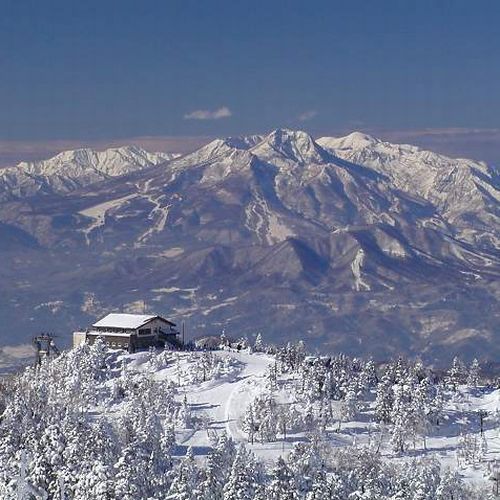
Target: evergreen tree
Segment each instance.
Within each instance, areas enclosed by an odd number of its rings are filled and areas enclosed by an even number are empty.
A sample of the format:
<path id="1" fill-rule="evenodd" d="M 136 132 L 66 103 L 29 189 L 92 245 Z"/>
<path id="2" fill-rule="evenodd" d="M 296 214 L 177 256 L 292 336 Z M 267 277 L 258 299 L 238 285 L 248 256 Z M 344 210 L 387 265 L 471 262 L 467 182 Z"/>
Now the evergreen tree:
<path id="1" fill-rule="evenodd" d="M 170 487 L 169 489 L 167 498 L 173 500 L 196 500 L 198 496 L 197 486 L 198 482 L 198 473 L 195 462 L 192 448 L 190 447 L 177 468 Z"/>
<path id="2" fill-rule="evenodd" d="M 465 383 L 466 377 L 465 375 L 466 371 L 464 365 L 458 357 L 455 357 L 451 366 L 447 373 L 446 380 L 447 384 L 453 391 L 457 391 L 459 385 Z"/>
<path id="3" fill-rule="evenodd" d="M 457 472 L 454 472 L 450 470 L 446 470 L 442 476 L 436 491 L 436 500 L 469 500 L 469 496 Z"/>
<path id="4" fill-rule="evenodd" d="M 376 418 L 378 422 L 386 423 L 386 424 L 391 422 L 392 408 L 394 402 L 393 387 L 393 383 L 389 374 L 385 373 L 377 387 L 376 391 L 375 410 Z"/>
<path id="5" fill-rule="evenodd" d="M 146 467 L 146 460 L 138 443 L 135 440 L 124 447 L 115 466 L 115 474 L 114 478 L 115 496 L 124 500 L 133 500 L 144 497 L 146 494 L 145 476 L 144 471 Z"/>
<path id="6" fill-rule="evenodd" d="M 319 470 L 316 475 L 313 482 L 311 491 L 308 492 L 306 496 L 306 500 L 326 500 L 330 498 L 330 486 L 328 482 L 326 474 L 323 470 Z"/>
<path id="7" fill-rule="evenodd" d="M 358 411 L 358 397 L 354 385 L 351 385 L 348 389 L 343 402 L 341 409 L 341 419 L 344 423 L 354 419 Z"/>
<path id="8" fill-rule="evenodd" d="M 254 436 L 258 429 L 254 413 L 253 404 L 251 403 L 248 407 L 244 415 L 242 425 L 243 430 L 247 433 L 248 440 L 253 446 L 254 442 Z"/>
<path id="9" fill-rule="evenodd" d="M 264 352 L 264 345 L 261 333 L 258 333 L 255 340 L 254 345 L 254 351 L 257 352 Z"/>
<path id="10" fill-rule="evenodd" d="M 269 500 L 294 500 L 298 499 L 294 480 L 290 470 L 283 459 L 279 457 L 271 474 L 271 481 L 266 491 Z"/>
<path id="11" fill-rule="evenodd" d="M 400 453 L 404 452 L 407 436 L 410 429 L 409 426 L 408 401 L 405 392 L 404 387 L 398 384 L 394 388 L 394 404 L 392 409 L 391 420 L 393 424 L 391 432 L 391 447 L 395 453 Z"/>
<path id="12" fill-rule="evenodd" d="M 471 364 L 468 371 L 467 382 L 468 385 L 473 388 L 477 388 L 479 384 L 481 368 L 478 360 L 474 359 Z"/>
<path id="13" fill-rule="evenodd" d="M 234 459 L 229 477 L 223 491 L 223 500 L 252 500 L 255 494 L 258 481 L 258 470 L 253 453 L 249 452 L 242 443 L 241 444 Z"/>

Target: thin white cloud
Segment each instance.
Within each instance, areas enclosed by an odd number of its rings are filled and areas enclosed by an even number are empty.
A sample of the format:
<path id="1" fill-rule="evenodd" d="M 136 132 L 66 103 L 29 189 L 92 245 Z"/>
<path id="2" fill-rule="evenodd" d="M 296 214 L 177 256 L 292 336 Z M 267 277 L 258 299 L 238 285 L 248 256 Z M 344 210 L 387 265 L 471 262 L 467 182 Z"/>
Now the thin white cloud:
<path id="1" fill-rule="evenodd" d="M 309 110 L 302 113 L 298 116 L 298 120 L 301 121 L 306 121 L 311 119 L 317 116 L 318 112 L 314 110 Z"/>
<path id="2" fill-rule="evenodd" d="M 223 106 L 213 111 L 207 110 L 196 110 L 191 112 L 184 115 L 184 119 L 205 120 L 216 120 L 232 116 L 231 110 L 227 106 Z"/>

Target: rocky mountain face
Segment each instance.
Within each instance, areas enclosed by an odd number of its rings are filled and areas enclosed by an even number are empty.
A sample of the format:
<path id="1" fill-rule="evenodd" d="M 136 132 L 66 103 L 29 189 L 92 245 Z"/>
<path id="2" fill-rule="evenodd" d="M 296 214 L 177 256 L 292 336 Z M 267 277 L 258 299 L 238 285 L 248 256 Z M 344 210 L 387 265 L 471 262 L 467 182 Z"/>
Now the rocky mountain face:
<path id="1" fill-rule="evenodd" d="M 144 165 L 133 168 L 117 159 L 101 178 L 92 178 L 94 167 L 83 168 L 77 184 L 63 183 L 64 173 L 47 173 L 44 187 L 31 191 L 10 187 L 0 176 L 0 254 L 5 265 L 0 269 L 1 316 L 0 337 L 3 343 L 20 343 L 38 330 L 51 329 L 68 339 L 72 328 L 84 326 L 101 314 L 114 310 L 154 311 L 186 323 L 188 336 L 212 334 L 253 335 L 259 332 L 278 343 L 301 338 L 323 352 L 341 351 L 384 359 L 402 353 L 417 355 L 432 361 L 444 362 L 456 354 L 492 358 L 500 354 L 498 311 L 500 260 L 498 252 L 499 176 L 493 167 L 469 160 L 455 160 L 410 146 L 389 144 L 356 132 L 344 138 L 314 139 L 304 132 L 278 129 L 268 135 L 217 140 L 188 155 L 159 164 L 143 154 Z"/>

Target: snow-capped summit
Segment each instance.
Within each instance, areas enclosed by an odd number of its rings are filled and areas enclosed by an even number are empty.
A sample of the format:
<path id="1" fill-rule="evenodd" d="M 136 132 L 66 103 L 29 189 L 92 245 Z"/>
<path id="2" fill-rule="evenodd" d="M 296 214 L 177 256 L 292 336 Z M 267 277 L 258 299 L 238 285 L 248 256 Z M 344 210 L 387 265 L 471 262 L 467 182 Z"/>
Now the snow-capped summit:
<path id="1" fill-rule="evenodd" d="M 64 151 L 49 159 L 31 162 L 22 162 L 15 166 L 0 170 L 0 200 L 12 199 L 40 194 L 63 193 L 109 178 L 124 175 L 148 167 L 155 166 L 179 156 L 171 153 L 151 153 L 137 146 L 125 146 L 98 151 L 88 148 Z"/>
<path id="2" fill-rule="evenodd" d="M 321 163 L 330 155 L 318 145 L 310 135 L 305 132 L 286 129 L 275 129 L 266 136 L 256 135 L 223 138 L 214 140 L 196 151 L 181 158 L 175 162 L 175 168 L 190 167 L 207 163 L 228 161 L 234 163 L 234 158 L 242 156 L 244 162 L 249 162 L 250 155 L 241 155 L 240 153 L 248 151 L 251 155 L 261 160 L 274 162 L 278 158 L 285 161 L 303 165 L 307 163 Z"/>
<path id="3" fill-rule="evenodd" d="M 317 143 L 326 149 L 334 150 L 343 149 L 341 150 L 352 149 L 360 149 L 373 146 L 382 141 L 369 135 L 358 131 L 355 131 L 344 137 L 323 137 L 317 140 Z"/>
<path id="4" fill-rule="evenodd" d="M 326 153 L 314 140 L 310 135 L 303 131 L 298 131 L 287 129 L 276 129 L 266 136 L 261 142 L 251 149 L 252 153 L 262 159 L 268 159 L 279 155 L 287 159 L 300 163 L 324 161 Z"/>
<path id="5" fill-rule="evenodd" d="M 197 150 L 180 158 L 176 163 L 176 167 L 192 166 L 207 163 L 205 162 L 213 161 L 226 155 L 230 155 L 235 152 L 248 150 L 262 141 L 262 136 L 258 135 L 251 135 L 249 136 L 228 137 L 223 139 L 216 139 Z"/>

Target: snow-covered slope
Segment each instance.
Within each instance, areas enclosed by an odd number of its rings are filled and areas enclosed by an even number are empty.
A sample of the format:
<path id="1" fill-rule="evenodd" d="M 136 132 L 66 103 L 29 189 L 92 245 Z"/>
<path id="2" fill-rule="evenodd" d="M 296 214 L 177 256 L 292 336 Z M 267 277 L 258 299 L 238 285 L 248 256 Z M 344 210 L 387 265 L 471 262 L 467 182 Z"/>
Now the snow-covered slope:
<path id="1" fill-rule="evenodd" d="M 308 356 L 301 342 L 284 347 L 266 346 L 259 335 L 252 353 L 245 338 L 231 344 L 227 339 L 214 351 L 185 351 L 153 350 L 131 354 L 106 348 L 103 342 L 80 346 L 11 377 L 0 393 L 0 495 L 3 500 L 19 499 L 29 493 L 32 497 L 77 500 L 104 499 L 237 500 L 326 500 L 330 499 L 489 500 L 490 482 L 498 474 L 500 390 L 494 389 L 476 361 L 465 367 L 457 358 L 446 372 L 437 373 L 420 363 L 400 358 L 382 366 L 366 360 L 343 356 Z"/>
<path id="2" fill-rule="evenodd" d="M 207 164 L 208 162 L 215 161 L 220 158 L 224 158 L 240 152 L 248 150 L 262 141 L 263 136 L 257 135 L 252 136 L 230 137 L 222 139 L 217 139 L 209 143 L 195 151 L 182 157 L 176 161 L 176 168 L 179 169 Z"/>
<path id="3" fill-rule="evenodd" d="M 133 146 L 118 147 L 100 151 L 89 149 L 81 149 L 65 151 L 47 160 L 32 162 L 22 162 L 15 166 L 0 170 L 0 201 L 33 196 L 37 194 L 65 193 L 111 177 L 121 176 L 147 167 L 154 166 L 177 157 L 177 154 L 167 153 L 150 153 L 139 147 Z"/>
<path id="4" fill-rule="evenodd" d="M 359 132 L 355 132 L 347 136 L 339 138 L 325 137 L 318 139 L 319 144 L 336 156 L 353 163 L 369 167 L 390 179 L 393 186 L 406 192 L 418 195 L 432 203 L 446 220 L 460 229 L 460 235 L 467 241 L 497 246 L 499 242 L 498 238 L 500 195 L 500 179 L 498 169 L 485 163 L 466 159 L 454 159 L 410 145 L 389 143 Z"/>

